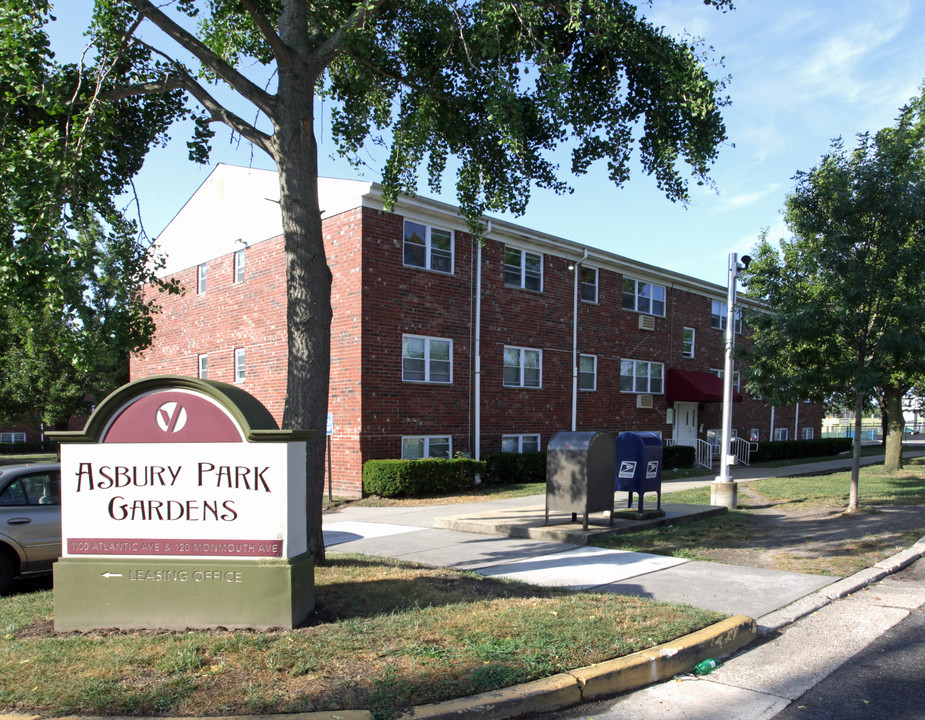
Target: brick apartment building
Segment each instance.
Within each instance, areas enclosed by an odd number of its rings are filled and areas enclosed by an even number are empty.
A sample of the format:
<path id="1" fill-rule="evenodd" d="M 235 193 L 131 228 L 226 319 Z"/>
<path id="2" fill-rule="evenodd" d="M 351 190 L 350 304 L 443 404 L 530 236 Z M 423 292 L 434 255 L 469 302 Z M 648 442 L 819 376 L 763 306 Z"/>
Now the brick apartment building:
<path id="1" fill-rule="evenodd" d="M 327 258 L 334 278 L 330 401 L 333 491 L 346 496 L 361 494 L 361 464 L 369 459 L 541 450 L 559 430 L 652 431 L 676 443 L 718 439 L 720 424 L 726 288 L 503 221 L 490 220 L 482 246 L 472 240 L 454 206 L 420 197 L 401 197 L 393 212 L 385 212 L 376 183 L 322 179 L 320 187 Z M 155 344 L 130 362 L 132 379 L 166 373 L 204 377 L 243 385 L 281 421 L 287 372 L 285 270 L 276 173 L 220 164 L 162 233 L 157 243 L 166 256 L 164 274 L 179 279 L 187 290 L 183 296 L 161 296 Z M 774 408 L 738 392 L 732 420 L 737 436 L 760 441 L 820 436 L 822 408 L 809 404 Z"/>

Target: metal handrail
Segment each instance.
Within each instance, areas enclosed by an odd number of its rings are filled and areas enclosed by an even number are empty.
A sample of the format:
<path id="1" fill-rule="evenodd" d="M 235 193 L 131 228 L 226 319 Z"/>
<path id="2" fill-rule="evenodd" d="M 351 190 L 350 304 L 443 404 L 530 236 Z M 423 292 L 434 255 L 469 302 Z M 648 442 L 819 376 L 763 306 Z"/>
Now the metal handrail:
<path id="1" fill-rule="evenodd" d="M 732 439 L 732 452 L 735 456 L 739 464 L 750 466 L 750 455 L 753 450 L 757 449 L 757 443 L 750 442 L 741 438 L 736 437 Z"/>

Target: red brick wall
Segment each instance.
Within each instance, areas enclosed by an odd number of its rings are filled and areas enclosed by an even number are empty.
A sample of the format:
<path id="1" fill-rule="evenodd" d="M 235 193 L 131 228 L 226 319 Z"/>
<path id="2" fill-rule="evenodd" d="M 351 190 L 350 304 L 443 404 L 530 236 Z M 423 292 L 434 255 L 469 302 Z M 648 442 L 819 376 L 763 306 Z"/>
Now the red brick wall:
<path id="1" fill-rule="evenodd" d="M 474 386 L 475 244 L 465 232 L 455 232 L 453 275 L 403 266 L 403 217 L 373 209 L 358 208 L 324 220 L 326 256 L 334 277 L 330 409 L 334 425 L 331 463 L 334 495 L 351 496 L 361 493 L 362 464 L 366 459 L 400 457 L 402 436 L 451 435 L 454 452 L 474 452 Z M 575 274 L 566 258 L 544 254 L 542 293 L 504 285 L 504 245 L 488 240 L 482 249 L 481 455 L 500 451 L 502 434 L 539 434 L 544 447 L 557 431 L 570 429 L 572 412 L 572 341 Z M 132 360 L 132 378 L 165 373 L 196 375 L 198 354 L 208 353 L 210 378 L 234 383 L 233 349 L 247 348 L 247 376 L 243 385 L 281 421 L 286 387 L 286 318 L 284 260 L 280 237 L 247 248 L 244 283 L 232 285 L 232 253 L 208 262 L 208 292 L 196 295 L 196 267 L 176 275 L 189 289 L 183 297 L 161 295 L 156 345 Z M 620 392 L 621 359 L 651 361 L 686 370 L 706 371 L 723 367 L 722 333 L 710 327 L 711 297 L 669 287 L 666 292 L 666 317 L 656 317 L 653 331 L 639 330 L 639 313 L 622 310 L 622 274 L 602 269 L 598 273 L 598 303 L 579 302 L 578 353 L 597 356 L 597 390 L 578 392 L 577 429 L 617 433 L 627 430 L 660 431 L 666 439 L 672 437 L 664 394 L 655 394 L 653 409 L 636 409 L 637 394 Z M 402 337 L 405 333 L 453 340 L 452 384 L 402 382 Z M 505 344 L 542 350 L 542 388 L 510 388 L 503 386 L 503 350 Z M 741 438 L 757 427 L 762 441 L 770 439 L 770 409 L 749 396 L 733 407 L 733 424 Z M 700 437 L 721 425 L 721 403 L 700 403 Z M 821 407 L 800 405 L 800 427 L 813 426 L 815 438 L 820 436 Z M 694 358 L 682 358 L 682 328 L 696 328 Z M 793 439 L 794 408 L 775 408 L 775 427 L 788 426 Z"/>

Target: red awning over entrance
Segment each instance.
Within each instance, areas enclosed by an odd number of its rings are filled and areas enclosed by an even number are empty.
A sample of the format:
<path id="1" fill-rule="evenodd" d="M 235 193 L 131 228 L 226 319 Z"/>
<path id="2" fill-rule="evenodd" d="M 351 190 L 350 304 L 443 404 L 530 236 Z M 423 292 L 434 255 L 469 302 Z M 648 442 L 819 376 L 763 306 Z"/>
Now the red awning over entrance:
<path id="1" fill-rule="evenodd" d="M 666 401 L 671 402 L 723 402 L 723 381 L 716 375 L 710 372 L 681 370 L 670 368 L 666 374 Z M 743 398 L 742 394 L 733 389 L 733 402 L 742 402 Z"/>

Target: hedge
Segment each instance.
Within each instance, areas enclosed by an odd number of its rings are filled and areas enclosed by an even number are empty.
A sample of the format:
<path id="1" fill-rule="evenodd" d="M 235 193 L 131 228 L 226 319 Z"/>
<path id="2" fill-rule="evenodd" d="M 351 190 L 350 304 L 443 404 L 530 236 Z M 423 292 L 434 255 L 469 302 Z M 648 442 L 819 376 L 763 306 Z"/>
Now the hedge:
<path id="1" fill-rule="evenodd" d="M 759 443 L 757 449 L 751 453 L 751 462 L 764 462 L 780 460 L 831 456 L 850 451 L 852 447 L 852 438 L 818 438 L 809 440 L 794 440 L 765 442 Z"/>
<path id="2" fill-rule="evenodd" d="M 511 452 L 491 454 L 485 457 L 485 471 L 483 477 L 484 482 L 501 484 L 520 483 L 546 483 L 546 451 L 527 453 L 515 453 Z"/>
<path id="3" fill-rule="evenodd" d="M 48 453 L 57 453 L 59 445 L 57 442 L 51 440 L 43 442 L 9 443 L 0 443 L 0 455 L 14 455 L 25 454 Z"/>
<path id="4" fill-rule="evenodd" d="M 365 495 L 375 495 L 383 497 L 407 497 L 470 490 L 475 487 L 475 476 L 484 472 L 484 463 L 469 459 L 433 459 L 420 460 L 402 460 L 388 459 L 367 461 L 363 467 L 363 489 Z"/>
<path id="5" fill-rule="evenodd" d="M 696 459 L 695 449 L 693 446 L 675 445 L 663 446 L 663 469 L 686 468 L 693 467 Z"/>

